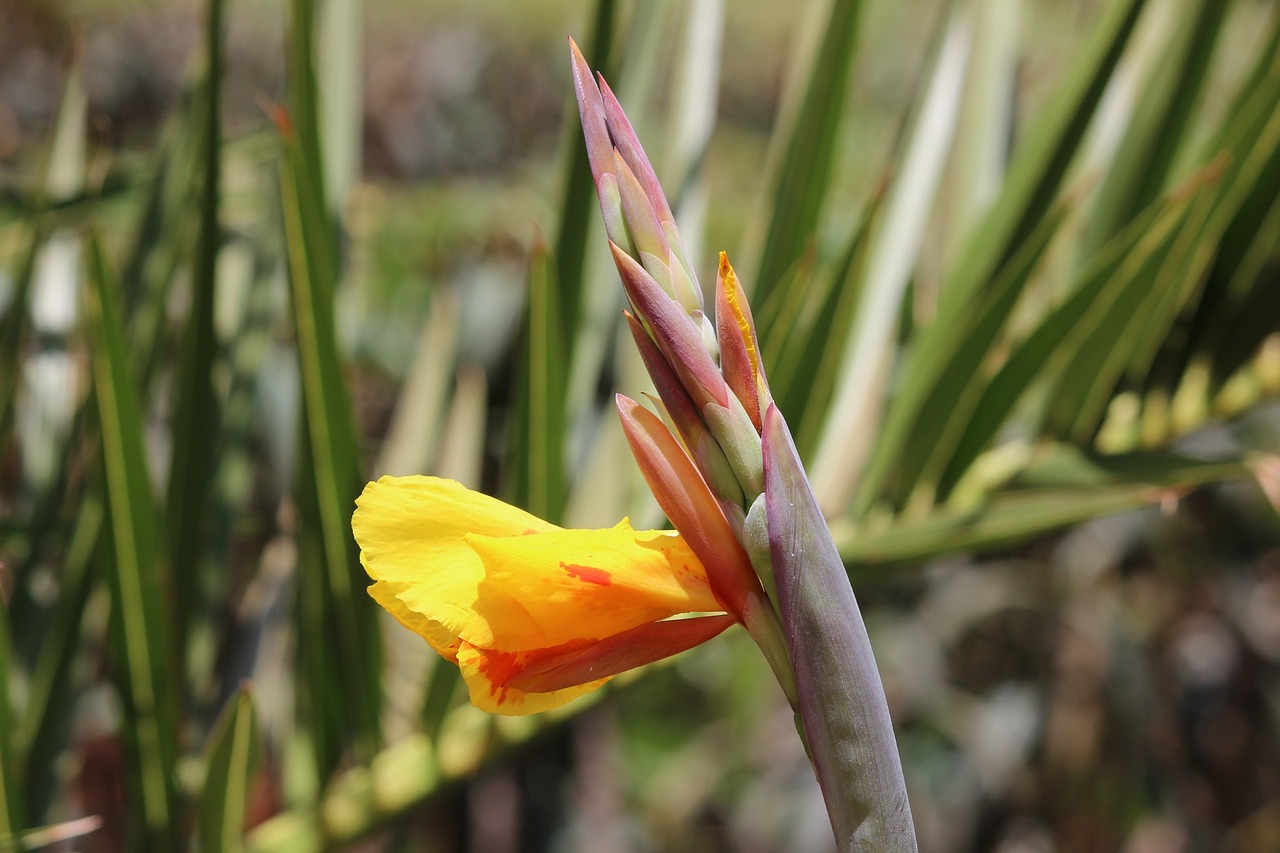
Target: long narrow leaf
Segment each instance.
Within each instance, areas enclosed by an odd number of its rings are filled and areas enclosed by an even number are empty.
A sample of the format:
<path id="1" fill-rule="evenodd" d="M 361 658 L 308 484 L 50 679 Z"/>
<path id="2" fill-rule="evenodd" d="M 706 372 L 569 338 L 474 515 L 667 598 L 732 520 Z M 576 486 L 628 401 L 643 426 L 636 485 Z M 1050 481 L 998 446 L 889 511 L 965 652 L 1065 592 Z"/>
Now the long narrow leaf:
<path id="1" fill-rule="evenodd" d="M 1188 192 L 1181 195 L 1182 201 L 1168 208 L 1154 210 L 1136 222 L 1114 241 L 1084 270 L 1064 302 L 1048 314 L 1032 332 L 1015 347 L 993 378 L 982 387 L 982 396 L 975 404 L 962 434 L 956 441 L 938 484 L 939 497 L 945 499 L 985 445 L 990 441 L 1034 382 L 1058 373 L 1050 367 L 1051 359 L 1067 357 L 1077 349 L 1072 337 L 1091 314 L 1098 316 L 1107 313 L 1116 299 L 1115 292 L 1165 255 L 1175 227 L 1185 213 L 1185 203 L 1193 194 Z"/>
<path id="2" fill-rule="evenodd" d="M 1039 226 L 1054 199 L 1079 146 L 1108 79 L 1132 31 L 1145 0 L 1123 0 L 1109 7 L 1095 34 L 1026 139 L 1019 146 L 998 200 L 973 233 L 967 250 L 948 279 L 941 297 L 936 324 L 943 329 L 966 307 L 978 291 L 992 283 Z M 920 411 L 921 397 L 905 397 L 891 402 L 880 431 L 880 437 L 858 487 L 855 515 L 864 514 L 882 492 Z"/>
<path id="3" fill-rule="evenodd" d="M 1209 63 L 1230 4 L 1229 0 L 1194 0 L 1180 10 L 1179 25 L 1169 43 L 1164 46 L 1149 80 L 1145 81 L 1135 112 L 1092 208 L 1082 247 L 1086 257 L 1112 237 L 1160 194 L 1183 145 L 1184 136 L 1208 78 Z"/>
<path id="4" fill-rule="evenodd" d="M 560 209 L 559 229 L 554 247 L 555 270 L 560 296 L 560 326 L 567 334 L 571 353 L 580 318 L 586 265 L 588 230 L 596 218 L 594 184 L 586 150 L 580 143 L 576 125 L 570 121 L 566 126 L 566 137 L 569 154 L 565 174 L 565 184 Z M 615 21 L 617 14 L 617 0 L 597 0 L 590 39 L 585 42 L 590 66 L 607 72 L 612 68 Z"/>
<path id="5" fill-rule="evenodd" d="M 10 644 L 11 632 L 6 608 L 0 608 L 0 843 L 16 834 L 24 826 L 22 793 L 17 783 L 20 760 L 15 748 L 13 727 L 14 709 L 10 696 L 12 662 Z"/>
<path id="6" fill-rule="evenodd" d="M 328 697 L 311 711 L 340 720 L 328 733 L 332 739 L 322 751 L 321 772 L 326 774 L 337 760 L 341 745 L 355 738 L 369 745 L 377 742 L 380 644 L 373 605 L 364 593 L 365 579 L 359 567 L 349 521 L 358 488 L 358 465 L 352 412 L 338 359 L 333 312 L 337 275 L 330 230 L 317 180 L 319 167 L 308 161 L 306 150 L 287 122 L 281 125 L 285 156 L 280 170 L 290 282 L 303 394 L 303 456 L 298 483 L 300 507 L 304 511 L 303 556 L 317 560 L 319 565 L 300 562 L 301 572 L 319 570 L 324 579 L 320 598 L 307 606 L 301 652 L 318 668 L 308 674 L 308 684 Z M 304 595 L 313 578 L 303 578 Z"/>
<path id="7" fill-rule="evenodd" d="M 192 270 L 192 302 L 183 337 L 183 349 L 176 379 L 172 456 L 168 480 L 167 513 L 168 546 L 174 570 L 178 656 L 183 659 L 188 628 L 193 618 L 194 599 L 201 571 L 201 558 L 207 530 L 205 510 L 213 474 L 214 430 L 218 417 L 212 374 L 217 344 L 214 327 L 215 290 L 221 235 L 219 204 L 221 177 L 221 100 L 223 0 L 208 0 L 206 24 L 207 71 L 202 93 L 204 100 L 203 136 L 199 160 L 202 170 L 199 201 L 200 219 Z"/>
<path id="8" fill-rule="evenodd" d="M 974 228 L 966 251 L 948 279 L 942 297 L 938 321 L 946 321 L 953 309 L 966 303 L 974 292 L 993 280 L 998 270 L 1010 260 L 1052 204 L 1074 158 L 1113 71 L 1131 35 L 1146 0 L 1121 0 L 1110 4 L 1092 36 L 1045 108 L 1035 119 L 1025 139 L 1019 142 L 998 200 L 979 225 Z"/>
<path id="9" fill-rule="evenodd" d="M 820 212 L 827 195 L 835 157 L 835 142 L 844 103 L 857 36 L 862 4 L 859 0 L 836 0 L 831 4 L 821 43 L 810 68 L 805 69 L 807 85 L 801 106 L 794 122 L 787 130 L 785 147 L 773 185 L 768 207 L 770 219 L 760 260 L 755 273 L 755 301 L 763 303 L 788 270 L 801 256 L 815 232 Z"/>
<path id="10" fill-rule="evenodd" d="M 136 849 L 172 850 L 176 844 L 180 825 L 173 782 L 176 754 L 174 719 L 177 662 L 169 657 L 174 649 L 162 599 L 161 558 L 162 544 L 143 446 L 143 433 L 134 384 L 127 365 L 121 321 L 115 301 L 116 288 L 99 243 L 91 239 L 89 265 L 90 284 L 85 297 L 87 323 L 90 334 L 95 397 L 98 411 L 109 516 L 109 558 L 113 595 L 113 627 L 126 712 L 128 739 L 134 754 L 134 788 L 146 836 Z"/>
<path id="11" fill-rule="evenodd" d="M 1166 455 L 1158 458 L 1117 456 L 1092 459 L 1086 463 L 1078 457 L 1068 465 L 1057 464 L 1025 475 L 1028 487 L 1002 493 L 975 509 L 938 511 L 917 520 L 906 520 L 879 531 L 857 530 L 851 527 L 833 530 L 839 551 L 855 582 L 908 563 L 919 564 L 924 557 L 1010 545 L 1082 521 L 1145 506 L 1194 486 L 1251 476 L 1247 465 L 1237 460 L 1207 462 Z"/>
<path id="12" fill-rule="evenodd" d="M 12 739 L 22 758 L 24 770 L 22 776 L 30 819 L 40 820 L 55 797 L 57 783 L 56 760 L 62 749 L 70 723 L 75 694 L 71 675 L 81 641 L 80 630 L 86 605 L 95 579 L 91 569 L 105 521 L 105 505 L 101 477 L 96 477 L 79 505 L 62 568 L 59 595 L 37 656 L 31 668 L 26 698 Z"/>
<path id="13" fill-rule="evenodd" d="M 205 761 L 205 778 L 199 800 L 197 834 L 200 849 L 204 851 L 234 851 L 242 849 L 246 812 L 260 749 L 257 718 L 248 688 L 241 688 L 223 711 L 210 734 Z"/>
<path id="14" fill-rule="evenodd" d="M 930 81 L 904 153 L 902 170 L 889 190 L 878 232 L 873 236 L 866 279 L 834 397 L 815 458 L 816 489 L 828 511 L 844 507 L 874 438 L 868 431 L 850 434 L 849 425 L 881 408 L 886 377 L 883 366 L 891 354 L 894 330 L 922 242 L 959 114 L 963 81 L 972 43 L 972 28 L 966 16 L 958 15 L 950 20 L 936 57 Z"/>
<path id="15" fill-rule="evenodd" d="M 1065 205 L 1050 212 L 988 290 L 951 325 L 945 328 L 934 326 L 924 333 L 930 340 L 920 342 L 935 358 L 930 371 L 935 377 L 920 411 L 934 415 L 917 418 L 899 461 L 895 495 L 902 502 L 916 490 L 920 490 L 920 500 L 932 502 L 938 479 L 949 463 L 969 417 L 980 401 L 982 368 L 998 347 L 1010 317 L 1068 212 Z"/>
<path id="16" fill-rule="evenodd" d="M 531 261 L 528 298 L 513 428 L 511 470 L 515 476 L 510 490 L 514 503 L 543 518 L 558 520 L 563 512 L 567 493 L 564 459 L 566 349 L 559 326 L 561 315 L 559 297 L 545 249 L 536 247 Z"/>

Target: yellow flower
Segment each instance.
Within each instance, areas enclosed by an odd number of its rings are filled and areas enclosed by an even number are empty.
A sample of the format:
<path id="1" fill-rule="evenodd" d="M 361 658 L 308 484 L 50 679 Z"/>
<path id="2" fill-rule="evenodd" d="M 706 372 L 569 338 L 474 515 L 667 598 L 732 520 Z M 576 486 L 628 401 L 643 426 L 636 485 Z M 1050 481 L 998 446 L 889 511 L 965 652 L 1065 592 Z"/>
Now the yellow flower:
<path id="1" fill-rule="evenodd" d="M 365 570 L 374 581 L 369 593 L 404 625 L 424 637 L 444 658 L 458 663 L 474 705 L 488 712 L 526 714 L 552 709 L 600 686 L 616 673 L 680 652 L 716 635 L 735 620 L 727 615 L 672 619 L 680 614 L 722 612 L 701 563 L 677 532 L 632 530 L 628 519 L 607 530 L 566 530 L 450 480 L 416 476 L 383 478 L 365 486 L 352 522 Z"/>

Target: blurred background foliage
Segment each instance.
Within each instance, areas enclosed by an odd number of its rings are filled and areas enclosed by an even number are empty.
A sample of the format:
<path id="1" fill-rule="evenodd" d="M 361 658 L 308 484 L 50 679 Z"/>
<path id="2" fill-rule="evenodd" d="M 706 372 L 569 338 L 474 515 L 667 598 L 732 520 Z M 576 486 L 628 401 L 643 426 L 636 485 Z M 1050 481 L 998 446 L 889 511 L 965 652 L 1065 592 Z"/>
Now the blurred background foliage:
<path id="1" fill-rule="evenodd" d="M 574 35 L 613 82 L 656 163 L 706 282 L 723 247 L 752 292 L 772 386 L 805 455 L 865 612 L 893 710 L 923 850 L 933 851 L 1280 850 L 1280 410 L 1280 7 L 1272 0 L 878 0 L 476 3 L 335 0 L 0 0 L 0 687 L 0 847 L 93 850 L 830 850 L 826 816 L 785 705 L 750 645 L 734 635 L 541 719 L 488 718 L 466 705 L 455 675 L 368 600 L 348 521 L 363 481 L 385 473 L 448 475 L 576 527 L 660 522 L 616 427 L 610 392 L 646 387 L 620 323 L 621 293 L 605 251 L 571 100 L 565 35 Z"/>

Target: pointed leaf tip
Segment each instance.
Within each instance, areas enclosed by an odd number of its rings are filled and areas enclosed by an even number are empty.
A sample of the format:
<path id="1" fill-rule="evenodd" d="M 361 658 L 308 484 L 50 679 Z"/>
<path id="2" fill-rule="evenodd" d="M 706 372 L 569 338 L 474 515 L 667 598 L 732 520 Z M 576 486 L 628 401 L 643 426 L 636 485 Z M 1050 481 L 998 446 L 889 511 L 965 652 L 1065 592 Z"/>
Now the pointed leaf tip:
<path id="1" fill-rule="evenodd" d="M 602 175 L 609 173 L 613 160 L 613 146 L 607 124 L 605 106 L 589 65 L 574 40 L 570 37 L 571 66 L 576 99 L 578 104 L 581 123 L 593 178 L 598 186 Z"/>
<path id="2" fill-rule="evenodd" d="M 762 412 L 772 401 L 764 375 L 754 321 L 745 293 L 724 251 L 720 256 L 716 294 L 716 330 L 721 358 L 721 370 L 727 383 L 744 407 L 757 431 L 762 428 Z"/>

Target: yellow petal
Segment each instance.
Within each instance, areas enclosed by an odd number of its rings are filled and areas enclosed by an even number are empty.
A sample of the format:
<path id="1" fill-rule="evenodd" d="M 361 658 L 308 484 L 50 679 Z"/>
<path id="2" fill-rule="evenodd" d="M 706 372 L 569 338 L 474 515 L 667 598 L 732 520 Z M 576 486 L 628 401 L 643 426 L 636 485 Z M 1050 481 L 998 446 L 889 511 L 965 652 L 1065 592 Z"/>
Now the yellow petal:
<path id="1" fill-rule="evenodd" d="M 459 636 L 475 645 L 512 651 L 549 648 L 584 638 L 597 640 L 680 613 L 722 610 L 712 593 L 704 569 L 683 540 L 675 533 L 633 530 L 626 519 L 607 530 L 557 530 L 521 537 L 469 536 L 467 540 L 484 563 L 484 579 L 478 584 L 475 613 L 487 625 L 475 635 L 465 628 Z M 481 641 L 481 637 L 493 637 L 493 642 Z"/>
<path id="2" fill-rule="evenodd" d="M 556 526 L 491 497 L 469 490 L 454 481 L 431 477 L 413 476 L 409 477 L 385 477 L 368 485 L 358 500 L 352 524 L 364 568 L 376 582 L 370 593 L 403 623 L 426 638 L 439 651 L 451 659 L 461 630 L 469 628 L 470 640 L 492 648 L 492 638 L 483 636 L 471 609 L 476 597 L 476 588 L 484 572 L 482 562 L 464 539 L 469 532 L 498 537 L 558 530 Z"/>
<path id="3" fill-rule="evenodd" d="M 608 530 L 564 530 L 495 499 L 466 489 L 456 482 L 428 477 L 384 478 L 365 487 L 352 522 L 363 565 L 374 582 L 369 593 L 405 626 L 426 638 L 446 659 L 457 661 L 475 706 L 495 713 L 526 714 L 552 709 L 601 686 L 608 678 L 545 693 L 527 693 L 506 683 L 533 664 L 550 665 L 557 656 L 591 650 L 599 641 L 676 614 L 720 610 L 701 564 L 677 533 L 633 530 L 627 520 Z"/>

